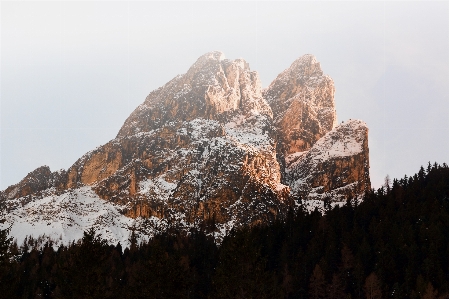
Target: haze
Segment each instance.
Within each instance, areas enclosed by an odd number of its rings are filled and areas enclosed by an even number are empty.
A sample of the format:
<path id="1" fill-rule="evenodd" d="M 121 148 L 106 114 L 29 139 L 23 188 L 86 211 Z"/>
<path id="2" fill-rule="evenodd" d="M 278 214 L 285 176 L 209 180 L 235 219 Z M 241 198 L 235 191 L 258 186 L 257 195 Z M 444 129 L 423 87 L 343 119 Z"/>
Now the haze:
<path id="1" fill-rule="evenodd" d="M 185 73 L 201 54 L 220 49 L 229 59 L 244 58 L 258 72 L 265 87 L 297 58 L 307 53 L 315 54 L 325 73 L 334 78 L 336 89 L 335 100 L 339 122 L 352 118 L 363 119 L 369 125 L 370 169 L 373 187 L 379 187 L 387 174 L 392 178 L 411 175 L 428 162 L 449 163 L 449 2 L 168 2 L 1 2 L 1 112 L 0 189 L 19 182 L 29 172 L 42 165 L 49 165 L 52 171 L 69 167 L 86 152 L 113 139 L 129 114 L 144 100 L 148 93 L 164 84 L 178 74 Z"/>

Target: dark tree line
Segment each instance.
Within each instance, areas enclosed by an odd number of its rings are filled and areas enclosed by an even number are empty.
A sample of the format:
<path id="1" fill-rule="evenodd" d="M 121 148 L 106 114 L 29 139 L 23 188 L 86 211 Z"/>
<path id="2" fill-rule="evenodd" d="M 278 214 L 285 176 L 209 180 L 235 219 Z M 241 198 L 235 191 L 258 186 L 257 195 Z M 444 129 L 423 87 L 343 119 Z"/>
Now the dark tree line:
<path id="1" fill-rule="evenodd" d="M 426 169 L 422 167 L 414 176 L 386 182 L 384 187 L 366 194 L 364 201 L 358 205 L 349 199 L 346 205 L 329 210 L 323 215 L 317 211 L 309 213 L 303 211 L 291 212 L 286 219 L 269 225 L 235 230 L 217 247 L 212 239 L 199 232 L 193 232 L 189 235 L 172 233 L 156 236 L 147 243 L 137 244 L 135 234 L 131 238 L 131 247 L 123 250 L 122 245 L 110 246 L 92 230 L 86 231 L 81 241 L 54 251 L 50 243 L 40 250 L 23 245 L 20 249 L 8 239 L 6 230 L 0 232 L 0 298 L 330 298 L 449 298 L 449 201 L 449 169 L 447 165 L 429 164 Z"/>

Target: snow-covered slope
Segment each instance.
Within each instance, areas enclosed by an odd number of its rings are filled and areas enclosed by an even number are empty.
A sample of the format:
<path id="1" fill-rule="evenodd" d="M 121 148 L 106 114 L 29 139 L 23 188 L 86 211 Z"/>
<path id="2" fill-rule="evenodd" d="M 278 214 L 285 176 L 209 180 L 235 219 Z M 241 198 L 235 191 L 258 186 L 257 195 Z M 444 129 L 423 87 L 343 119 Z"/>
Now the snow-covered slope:
<path id="1" fill-rule="evenodd" d="M 114 205 L 99 198 L 97 194 L 88 186 L 66 191 L 59 195 L 54 194 L 51 189 L 44 193 L 41 198 L 35 198 L 28 203 L 22 206 L 20 198 L 8 201 L 9 208 L 11 212 L 5 215 L 6 223 L 11 224 L 11 234 L 17 241 L 19 245 L 24 241 L 25 237 L 30 235 L 36 237 L 44 235 L 53 241 L 55 247 L 61 244 L 67 244 L 74 240 L 80 239 L 88 228 L 93 227 L 106 239 L 112 243 L 128 244 L 129 230 L 132 227 L 134 220 L 123 215 L 119 212 L 121 207 Z"/>

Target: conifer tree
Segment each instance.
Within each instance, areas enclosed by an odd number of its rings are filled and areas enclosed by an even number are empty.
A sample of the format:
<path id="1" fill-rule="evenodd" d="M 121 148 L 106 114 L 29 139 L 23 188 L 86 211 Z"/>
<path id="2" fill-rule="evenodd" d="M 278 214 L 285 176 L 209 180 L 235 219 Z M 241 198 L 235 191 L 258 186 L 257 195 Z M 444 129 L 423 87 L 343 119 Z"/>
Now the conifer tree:
<path id="1" fill-rule="evenodd" d="M 365 282 L 364 289 L 366 297 L 366 299 L 381 299 L 382 297 L 382 292 L 380 282 L 377 276 L 373 271 L 366 279 Z"/>
<path id="2" fill-rule="evenodd" d="M 321 299 L 326 297 L 325 288 L 325 278 L 323 272 L 321 268 L 317 263 L 314 269 L 313 273 L 310 279 L 309 288 L 309 297 L 312 299 Z"/>
<path id="3" fill-rule="evenodd" d="M 433 285 L 429 282 L 427 285 L 426 291 L 425 292 L 422 298 L 423 299 L 437 299 L 438 293 L 438 291 L 434 289 Z"/>
<path id="4" fill-rule="evenodd" d="M 8 251 L 10 247 L 12 241 L 12 237 L 9 237 L 9 234 L 10 228 L 5 228 L 7 229 L 0 229 L 0 267 L 4 265 L 9 263 L 9 253 Z"/>
<path id="5" fill-rule="evenodd" d="M 12 276 L 10 272 L 11 270 L 10 258 L 9 249 L 12 239 L 9 235 L 10 228 L 5 229 L 0 229 L 0 297 L 6 296 L 3 298 L 12 297 L 13 289 L 14 289 L 13 285 L 17 277 Z"/>
<path id="6" fill-rule="evenodd" d="M 338 274 L 333 274 L 332 281 L 328 288 L 327 297 L 329 299 L 339 299 L 347 297 L 345 295 L 344 287 L 341 279 Z"/>

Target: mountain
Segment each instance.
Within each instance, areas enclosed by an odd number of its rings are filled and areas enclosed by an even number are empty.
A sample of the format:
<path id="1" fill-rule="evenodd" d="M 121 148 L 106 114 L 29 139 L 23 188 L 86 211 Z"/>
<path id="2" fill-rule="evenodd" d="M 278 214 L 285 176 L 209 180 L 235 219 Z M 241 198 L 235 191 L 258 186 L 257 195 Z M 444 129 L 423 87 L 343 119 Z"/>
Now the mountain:
<path id="1" fill-rule="evenodd" d="M 45 234 L 57 243 L 66 243 L 80 238 L 84 230 L 93 227 L 112 243 L 127 243 L 130 229 L 137 230 L 144 240 L 170 227 L 188 232 L 192 228 L 200 228 L 220 240 L 234 227 L 271 222 L 286 215 L 289 209 L 297 209 L 302 200 L 310 209 L 323 207 L 325 200 L 335 205 L 343 203 L 349 198 L 360 198 L 371 187 L 369 178 L 368 129 L 364 121 L 352 120 L 338 125 L 334 101 L 334 84 L 332 79 L 324 74 L 314 55 L 303 55 L 272 82 L 266 90 L 262 89 L 257 72 L 251 71 L 247 62 L 242 59 L 227 60 L 221 52 L 211 52 L 200 57 L 185 74 L 177 76 L 163 86 L 150 93 L 142 104 L 133 111 L 113 140 L 85 154 L 68 169 L 53 172 L 45 165 L 28 174 L 23 180 L 0 193 L 0 202 L 5 226 L 12 225 L 11 234 L 21 242 L 27 234 L 35 237 Z"/>
<path id="2" fill-rule="evenodd" d="M 287 69 L 280 74 L 276 78 L 264 92 L 264 97 L 271 106 L 273 113 L 273 122 L 278 134 L 278 141 L 277 151 L 282 171 L 282 182 L 290 187 L 292 195 L 308 200 L 317 200 L 344 201 L 348 198 L 356 198 L 370 189 L 369 165 L 368 129 L 364 121 L 352 120 L 337 126 L 337 117 L 334 100 L 335 89 L 333 80 L 328 76 L 323 74 L 320 64 L 313 55 L 304 55 L 298 59 Z"/>

